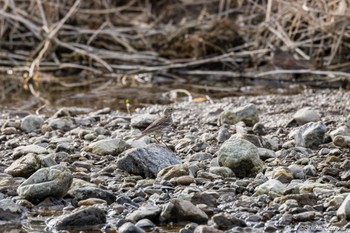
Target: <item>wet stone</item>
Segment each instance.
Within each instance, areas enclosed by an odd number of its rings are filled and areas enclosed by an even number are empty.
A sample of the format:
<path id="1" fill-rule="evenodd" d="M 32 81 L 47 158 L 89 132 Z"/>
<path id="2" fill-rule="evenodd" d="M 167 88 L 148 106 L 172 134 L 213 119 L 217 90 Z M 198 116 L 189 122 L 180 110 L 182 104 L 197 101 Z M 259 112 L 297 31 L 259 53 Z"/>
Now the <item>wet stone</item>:
<path id="1" fill-rule="evenodd" d="M 17 204 L 12 201 L 13 200 L 7 199 L 4 199 L 0 200 L 0 220 L 6 221 L 13 220 L 17 219 L 18 221 L 21 217 L 22 213 L 22 208 Z"/>
<path id="2" fill-rule="evenodd" d="M 85 206 L 102 205 L 107 205 L 107 202 L 105 200 L 97 198 L 87 198 L 89 199 L 82 200 L 77 203 L 77 206 Z"/>
<path id="3" fill-rule="evenodd" d="M 264 161 L 265 160 L 269 159 L 274 158 L 276 157 L 276 153 L 272 150 L 264 148 L 258 148 L 258 151 L 260 159 Z"/>
<path id="4" fill-rule="evenodd" d="M 194 233 L 222 233 L 225 231 L 222 231 L 211 226 L 205 225 L 199 225 L 196 229 L 195 227 Z"/>
<path id="5" fill-rule="evenodd" d="M 116 196 L 112 193 L 109 191 L 98 188 L 90 187 L 85 187 L 83 188 L 78 188 L 73 191 L 73 195 L 76 201 L 80 202 L 78 201 L 84 200 L 90 198 L 98 198 L 106 201 L 109 205 L 116 201 Z"/>
<path id="6" fill-rule="evenodd" d="M 156 227 L 156 226 L 151 220 L 147 219 L 142 219 L 138 221 L 136 221 L 138 222 L 134 225 L 143 229 L 151 229 Z"/>
<path id="7" fill-rule="evenodd" d="M 224 214 L 225 213 L 220 213 L 213 216 L 212 215 L 212 220 L 220 230 L 228 230 L 236 226 L 244 227 L 247 226 L 247 225 L 244 220 L 242 220 L 232 215 Z"/>
<path id="8" fill-rule="evenodd" d="M 304 167 L 298 166 L 300 165 L 291 164 L 288 168 L 291 172 L 294 179 L 304 179 L 305 177 L 305 172 L 303 168 Z"/>
<path id="9" fill-rule="evenodd" d="M 192 221 L 196 223 L 206 223 L 208 219 L 208 217 L 206 213 L 194 205 L 189 201 L 178 199 L 172 199 L 171 201 L 164 206 L 160 217 L 162 221 L 171 222 L 171 221 L 175 222 L 184 221 Z"/>
<path id="10" fill-rule="evenodd" d="M 218 198 L 220 197 L 219 193 L 212 191 L 207 191 L 203 192 L 194 192 L 190 195 L 191 197 L 191 202 L 196 205 L 199 204 L 204 204 L 208 206 L 209 207 L 217 207 L 218 203 Z"/>
<path id="11" fill-rule="evenodd" d="M 71 213 L 61 215 L 61 216 L 52 219 L 48 221 L 47 225 L 48 225 L 50 229 L 58 229 L 56 230 L 64 229 L 68 227 L 90 226 L 95 225 L 102 224 L 106 223 L 106 215 L 105 211 L 99 208 L 91 206 L 87 207 L 81 207 L 72 211 Z"/>
<path id="12" fill-rule="evenodd" d="M 133 223 L 127 222 L 128 223 L 124 223 L 121 227 L 118 228 L 118 233 L 145 233 L 145 231 L 141 228 L 139 227 L 134 225 Z"/>
<path id="13" fill-rule="evenodd" d="M 293 220 L 293 215 L 288 213 L 284 213 L 280 219 L 278 220 L 277 225 L 280 226 L 287 226 L 291 224 Z"/>
<path id="14" fill-rule="evenodd" d="M 136 222 L 142 219 L 157 220 L 161 212 L 161 208 L 155 205 L 149 204 L 145 204 L 134 211 L 129 215 L 127 216 L 126 220 L 133 222 Z"/>

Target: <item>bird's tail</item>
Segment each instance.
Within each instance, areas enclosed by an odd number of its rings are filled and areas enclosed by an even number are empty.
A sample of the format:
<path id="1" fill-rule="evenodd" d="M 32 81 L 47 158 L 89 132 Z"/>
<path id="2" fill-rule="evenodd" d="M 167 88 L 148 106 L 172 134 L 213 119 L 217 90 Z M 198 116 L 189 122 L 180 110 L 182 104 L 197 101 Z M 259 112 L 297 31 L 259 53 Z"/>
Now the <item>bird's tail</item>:
<path id="1" fill-rule="evenodd" d="M 145 136 L 145 134 L 140 134 L 140 135 L 134 138 L 133 141 L 138 140 Z"/>

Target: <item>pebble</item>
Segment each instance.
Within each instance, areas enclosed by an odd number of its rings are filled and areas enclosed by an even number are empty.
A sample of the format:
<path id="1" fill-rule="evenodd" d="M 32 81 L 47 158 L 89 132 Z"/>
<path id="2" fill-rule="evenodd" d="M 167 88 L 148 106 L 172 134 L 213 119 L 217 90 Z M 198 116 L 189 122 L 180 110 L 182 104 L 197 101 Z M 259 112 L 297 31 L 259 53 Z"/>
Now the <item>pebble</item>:
<path id="1" fill-rule="evenodd" d="M 235 175 L 231 169 L 227 167 L 223 167 L 213 166 L 209 168 L 209 172 L 222 177 L 224 178 L 229 177 L 234 177 Z"/>
<path id="2" fill-rule="evenodd" d="M 333 141 L 334 145 L 344 148 L 350 148 L 350 136 L 349 136 L 338 135 L 334 137 Z"/>
<path id="3" fill-rule="evenodd" d="M 221 127 L 218 132 L 217 139 L 218 142 L 223 142 L 229 139 L 231 135 L 229 131 L 226 127 Z"/>
<path id="4" fill-rule="evenodd" d="M 282 194 L 284 191 L 286 187 L 287 186 L 278 180 L 274 179 L 271 179 L 269 180 L 255 188 L 255 195 L 270 194 Z"/>

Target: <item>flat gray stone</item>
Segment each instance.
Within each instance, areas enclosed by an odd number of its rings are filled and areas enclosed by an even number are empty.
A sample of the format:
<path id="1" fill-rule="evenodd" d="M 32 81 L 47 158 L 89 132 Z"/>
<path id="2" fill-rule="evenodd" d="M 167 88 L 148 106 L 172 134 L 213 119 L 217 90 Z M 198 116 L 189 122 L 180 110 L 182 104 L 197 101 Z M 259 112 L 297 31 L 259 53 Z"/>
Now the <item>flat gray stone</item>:
<path id="1" fill-rule="evenodd" d="M 219 120 L 221 124 L 235 124 L 241 121 L 242 121 L 248 126 L 252 126 L 259 121 L 259 116 L 258 111 L 255 105 L 253 104 L 249 104 L 232 110 L 224 111 L 220 114 Z"/>
<path id="2" fill-rule="evenodd" d="M 163 220 L 169 222 L 191 221 L 197 223 L 205 223 L 208 221 L 208 217 L 206 213 L 197 207 L 189 201 L 185 200 L 177 199 L 172 199 L 169 203 L 164 206 L 161 215 L 161 220 Z"/>
<path id="3" fill-rule="evenodd" d="M 30 153 L 16 160 L 7 168 L 6 168 L 4 172 L 13 176 L 14 177 L 23 177 L 27 178 L 30 176 L 41 167 L 41 165 L 40 160 L 36 154 Z"/>
<path id="4" fill-rule="evenodd" d="M 116 156 L 123 152 L 124 151 L 130 148 L 130 147 L 123 139 L 119 138 L 114 138 L 116 139 L 105 139 L 92 143 L 88 146 L 87 145 L 86 150 L 98 155 L 111 155 Z"/>
<path id="5" fill-rule="evenodd" d="M 46 168 L 42 168 L 38 170 L 19 186 L 17 190 L 19 196 L 30 201 L 30 202 L 37 203 L 43 200 L 48 197 L 55 197 L 60 198 L 64 196 L 68 191 L 73 179 L 72 175 L 69 169 L 65 167 L 60 165 L 50 167 Z"/>
<path id="6" fill-rule="evenodd" d="M 90 198 L 98 198 L 106 201 L 108 205 L 109 204 L 111 204 L 116 201 L 116 197 L 113 193 L 103 189 L 91 187 L 84 187 L 82 188 L 78 188 L 73 191 L 73 195 L 75 199 L 79 202 L 79 201 L 84 200 Z"/>
<path id="7" fill-rule="evenodd" d="M 155 121 L 159 116 L 155 114 L 139 114 L 141 115 L 136 115 L 131 118 L 131 120 L 130 125 L 135 128 L 145 128 Z"/>
<path id="8" fill-rule="evenodd" d="M 117 161 L 117 166 L 121 169 L 134 174 L 140 175 L 144 177 L 156 177 L 159 171 L 166 167 L 177 164 L 181 164 L 181 160 L 174 152 L 163 146 L 158 144 L 150 144 L 143 148 L 136 148 L 130 149 L 122 153 L 120 157 Z"/>
<path id="9" fill-rule="evenodd" d="M 29 153 L 40 154 L 48 154 L 48 152 L 46 148 L 36 145 L 29 145 L 25 146 L 20 146 L 15 148 L 12 154 L 12 158 L 14 159 L 18 159 L 20 157 Z"/>
<path id="10" fill-rule="evenodd" d="M 150 220 L 158 220 L 158 218 L 161 212 L 161 208 L 155 205 L 149 204 L 150 203 L 143 205 L 136 210 L 134 211 L 126 217 L 126 220 L 134 222 L 136 222 L 142 219 L 146 218 Z"/>
<path id="11" fill-rule="evenodd" d="M 310 108 L 310 107 L 306 107 L 299 110 L 293 115 L 293 119 L 296 120 L 296 121 L 298 125 L 302 125 L 311 122 L 315 122 L 320 121 L 320 118 L 316 111 Z"/>

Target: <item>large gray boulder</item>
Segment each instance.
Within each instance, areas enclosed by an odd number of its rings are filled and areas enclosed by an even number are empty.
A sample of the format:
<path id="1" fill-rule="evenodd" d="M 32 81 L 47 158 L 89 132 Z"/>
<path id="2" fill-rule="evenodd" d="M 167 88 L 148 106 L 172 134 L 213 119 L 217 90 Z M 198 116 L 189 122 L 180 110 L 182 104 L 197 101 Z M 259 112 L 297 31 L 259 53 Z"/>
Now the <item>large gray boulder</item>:
<path id="1" fill-rule="evenodd" d="M 219 149 L 218 156 L 218 161 L 220 166 L 224 166 L 229 168 L 235 173 L 237 177 L 241 178 L 254 176 L 262 170 L 264 164 L 260 158 L 258 150 L 256 146 L 250 142 L 246 140 L 240 138 L 228 139 Z"/>
<path id="2" fill-rule="evenodd" d="M 50 167 L 46 168 L 42 168 L 38 170 L 19 186 L 17 190 L 19 196 L 32 202 L 37 203 L 43 200 L 48 197 L 55 197 L 59 198 L 64 196 L 68 191 L 73 179 L 71 172 L 68 168 L 60 165 Z"/>
<path id="3" fill-rule="evenodd" d="M 156 177 L 158 172 L 164 168 L 173 165 L 180 164 L 181 160 L 175 153 L 164 146 L 157 144 L 151 144 L 143 148 L 133 148 L 125 151 L 117 161 L 117 165 L 119 169 L 125 170 L 130 173 L 136 174 L 145 177 Z"/>

